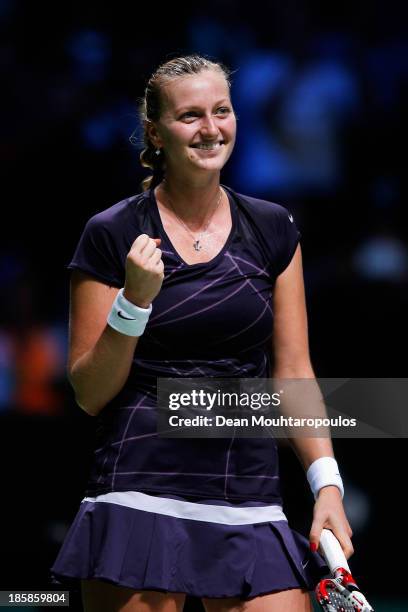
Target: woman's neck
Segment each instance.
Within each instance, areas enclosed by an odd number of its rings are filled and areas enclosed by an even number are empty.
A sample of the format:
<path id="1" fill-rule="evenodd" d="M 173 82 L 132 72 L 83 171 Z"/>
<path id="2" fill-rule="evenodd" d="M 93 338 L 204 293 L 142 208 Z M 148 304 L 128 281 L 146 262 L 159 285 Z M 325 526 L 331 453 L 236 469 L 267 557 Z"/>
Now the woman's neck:
<path id="1" fill-rule="evenodd" d="M 165 207 L 171 211 L 175 211 L 177 215 L 187 223 L 194 220 L 198 221 L 207 217 L 209 212 L 215 205 L 220 194 L 219 173 L 218 174 L 201 182 L 193 181 L 189 181 L 184 178 L 167 177 L 156 187 L 156 196 Z"/>

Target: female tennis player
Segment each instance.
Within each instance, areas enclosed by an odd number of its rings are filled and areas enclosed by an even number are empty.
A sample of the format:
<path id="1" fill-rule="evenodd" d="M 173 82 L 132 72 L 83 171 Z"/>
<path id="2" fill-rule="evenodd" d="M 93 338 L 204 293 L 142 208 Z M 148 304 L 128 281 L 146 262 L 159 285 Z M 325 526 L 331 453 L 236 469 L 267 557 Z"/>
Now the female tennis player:
<path id="1" fill-rule="evenodd" d="M 230 96 L 230 74 L 226 66 L 197 55 L 175 58 L 161 65 L 148 81 L 142 106 L 145 145 L 140 162 L 154 171 L 143 183 L 143 192 L 120 202 L 89 219 L 69 267 L 72 271 L 68 375 L 80 407 L 98 420 L 93 463 L 85 496 L 51 571 L 55 578 L 80 580 L 85 612 L 181 612 L 186 594 L 200 597 L 207 612 L 312 610 L 310 594 L 326 565 L 316 549 L 323 527 L 333 530 L 347 558 L 352 555 L 351 530 L 342 504 L 343 488 L 330 438 L 294 438 L 293 446 L 304 468 L 316 500 L 309 540 L 290 528 L 282 508 L 276 440 L 270 438 L 168 439 L 157 435 L 157 379 L 185 377 L 310 378 L 314 376 L 310 361 L 299 234 L 291 214 L 281 205 L 237 193 L 220 182 L 220 173 L 233 151 L 236 135 L 236 119 Z"/>

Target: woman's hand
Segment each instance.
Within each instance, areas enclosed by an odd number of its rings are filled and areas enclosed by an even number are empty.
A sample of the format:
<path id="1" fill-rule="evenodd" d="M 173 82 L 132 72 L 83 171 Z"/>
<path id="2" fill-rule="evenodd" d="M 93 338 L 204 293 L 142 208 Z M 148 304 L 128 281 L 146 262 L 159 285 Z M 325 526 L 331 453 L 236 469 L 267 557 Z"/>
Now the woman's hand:
<path id="1" fill-rule="evenodd" d="M 336 486 L 328 486 L 321 488 L 315 503 L 313 515 L 313 520 L 309 537 L 311 550 L 317 550 L 319 545 L 321 533 L 323 528 L 330 529 L 339 541 L 347 560 L 351 557 L 354 551 L 351 541 L 352 531 L 344 510 L 341 494 L 339 490 Z"/>
<path id="2" fill-rule="evenodd" d="M 148 308 L 150 304 L 160 291 L 164 276 L 164 265 L 161 258 L 162 252 L 158 247 L 161 242 L 160 238 L 151 238 L 146 234 L 141 234 L 135 240 L 127 256 L 126 263 L 126 277 L 124 289 L 124 297 L 136 305 L 142 308 Z"/>

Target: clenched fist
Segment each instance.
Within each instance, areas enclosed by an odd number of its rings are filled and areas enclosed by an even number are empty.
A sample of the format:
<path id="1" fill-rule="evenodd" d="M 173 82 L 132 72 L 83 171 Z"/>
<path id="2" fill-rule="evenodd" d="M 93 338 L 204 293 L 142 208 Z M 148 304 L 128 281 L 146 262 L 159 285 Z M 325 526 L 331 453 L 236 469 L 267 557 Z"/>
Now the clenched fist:
<path id="1" fill-rule="evenodd" d="M 153 299 L 157 296 L 161 288 L 164 276 L 164 265 L 161 258 L 162 252 L 158 247 L 161 242 L 160 238 L 151 238 L 146 234 L 141 234 L 136 239 L 132 245 L 126 259 L 126 277 L 124 289 L 124 295 L 129 301 L 142 308 L 148 308 Z"/>

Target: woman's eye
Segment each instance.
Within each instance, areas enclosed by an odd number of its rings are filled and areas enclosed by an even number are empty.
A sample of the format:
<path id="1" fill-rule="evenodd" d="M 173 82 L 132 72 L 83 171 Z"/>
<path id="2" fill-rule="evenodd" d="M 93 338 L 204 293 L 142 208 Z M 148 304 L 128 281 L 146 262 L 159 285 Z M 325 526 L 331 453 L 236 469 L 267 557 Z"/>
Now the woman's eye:
<path id="1" fill-rule="evenodd" d="M 190 111 L 183 113 L 183 114 L 180 119 L 183 120 L 188 119 L 192 119 L 197 117 L 201 114 L 197 111 Z M 232 110 L 228 107 L 220 107 L 216 110 L 216 114 L 228 115 L 227 114 Z"/>
<path id="2" fill-rule="evenodd" d="M 189 118 L 197 116 L 197 113 L 193 111 L 189 111 L 191 112 L 187 112 L 182 115 L 181 119 Z"/>

